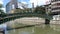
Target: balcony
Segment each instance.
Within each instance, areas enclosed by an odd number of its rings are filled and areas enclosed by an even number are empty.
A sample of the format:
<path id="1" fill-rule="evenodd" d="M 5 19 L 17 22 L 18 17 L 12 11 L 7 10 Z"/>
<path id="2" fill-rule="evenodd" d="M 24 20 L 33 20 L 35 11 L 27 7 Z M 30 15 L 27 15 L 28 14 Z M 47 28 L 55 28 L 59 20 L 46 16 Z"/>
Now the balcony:
<path id="1" fill-rule="evenodd" d="M 53 4 L 60 3 L 60 1 L 58 1 L 50 3 L 53 5 Z"/>
<path id="2" fill-rule="evenodd" d="M 56 10 L 52 10 L 52 12 L 60 12 L 60 9 Z"/>
<path id="3" fill-rule="evenodd" d="M 54 7 L 56 8 L 52 8 L 52 10 L 60 10 L 60 7 Z"/>
<path id="4" fill-rule="evenodd" d="M 56 8 L 60 7 L 60 6 L 54 6 L 56 5 L 50 7 L 52 8 Z"/>
<path id="5" fill-rule="evenodd" d="M 53 2 L 60 1 L 60 0 L 51 0 L 51 2 Z"/>

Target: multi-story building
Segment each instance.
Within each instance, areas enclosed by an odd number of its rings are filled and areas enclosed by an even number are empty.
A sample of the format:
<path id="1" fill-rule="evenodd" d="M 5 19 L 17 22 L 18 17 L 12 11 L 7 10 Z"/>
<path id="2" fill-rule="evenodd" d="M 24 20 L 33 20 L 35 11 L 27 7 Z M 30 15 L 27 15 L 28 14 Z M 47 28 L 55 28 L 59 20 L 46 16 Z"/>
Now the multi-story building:
<path id="1" fill-rule="evenodd" d="M 10 10 L 18 8 L 18 5 L 17 0 L 11 0 L 11 1 L 7 3 L 6 8 L 6 12 L 7 14 L 11 11 Z"/>
<path id="2" fill-rule="evenodd" d="M 15 10 L 17 8 L 24 9 L 28 7 L 28 4 L 26 4 L 19 2 L 16 0 L 11 0 L 11 1 L 7 3 L 6 8 L 6 13 L 8 14 L 13 12 L 10 10 Z"/>
<path id="3" fill-rule="evenodd" d="M 8 4 L 7 2 L 6 9 L 6 13 L 10 13 L 9 12 L 12 8 L 10 1 Z"/>
<path id="4" fill-rule="evenodd" d="M 43 6 L 45 6 L 46 14 L 49 14 L 51 11 L 51 3 L 49 4 Z"/>
<path id="5" fill-rule="evenodd" d="M 45 6 L 46 14 L 49 14 L 51 11 L 51 3 L 49 4 L 43 5 L 44 8 Z"/>
<path id="6" fill-rule="evenodd" d="M 60 24 L 60 0 L 51 0 L 51 11 L 53 16 L 53 20 L 52 18 L 51 23 L 56 23 Z"/>
<path id="7" fill-rule="evenodd" d="M 18 0 L 11 0 L 10 3 L 11 1 L 11 6 L 15 8 L 14 9 L 18 7 Z"/>
<path id="8" fill-rule="evenodd" d="M 50 11 L 54 14 L 60 14 L 60 0 L 51 0 L 51 7 L 52 11 Z"/>
<path id="9" fill-rule="evenodd" d="M 57 16 L 53 19 L 55 20 L 59 20 L 60 18 L 59 16 L 60 12 L 60 0 L 51 0 L 51 11 L 54 16 L 53 17 L 56 15 Z M 58 19 L 58 17 L 59 17 L 59 18 Z"/>

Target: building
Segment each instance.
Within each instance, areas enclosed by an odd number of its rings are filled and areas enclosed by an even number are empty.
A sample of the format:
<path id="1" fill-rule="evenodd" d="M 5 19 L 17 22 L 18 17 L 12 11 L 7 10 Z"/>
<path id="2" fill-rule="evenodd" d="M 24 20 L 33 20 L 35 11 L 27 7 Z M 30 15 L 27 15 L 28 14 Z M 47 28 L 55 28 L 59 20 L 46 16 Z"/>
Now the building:
<path id="1" fill-rule="evenodd" d="M 60 14 L 60 0 L 51 0 L 51 11 L 53 15 L 55 15 L 53 16 L 54 20 L 60 20 L 60 16 L 59 15 Z M 54 16 L 56 16 L 54 17 Z"/>
<path id="2" fill-rule="evenodd" d="M 45 6 L 46 14 L 49 14 L 51 11 L 51 3 L 49 4 L 43 5 L 44 8 Z"/>
<path id="3" fill-rule="evenodd" d="M 52 18 L 51 23 L 56 24 L 60 24 L 60 0 L 51 0 L 51 11 L 53 16 L 53 20 Z"/>
<path id="4" fill-rule="evenodd" d="M 8 12 L 13 9 L 12 8 L 10 1 L 8 4 L 7 2 L 6 9 L 6 13 L 10 13 Z"/>
<path id="5" fill-rule="evenodd" d="M 50 24 L 60 24 L 60 0 L 51 0 L 51 3 L 43 6 L 47 9 L 46 10 L 47 15 L 50 11 L 52 16 L 53 14 L 53 18 L 54 19 L 50 20 Z"/>
<path id="6" fill-rule="evenodd" d="M 28 4 L 25 4 L 21 2 L 18 2 L 18 8 L 24 9 L 28 8 Z"/>
<path id="7" fill-rule="evenodd" d="M 18 8 L 18 5 L 17 0 L 11 0 L 11 1 L 7 3 L 6 8 L 6 13 L 9 14 L 10 10 Z"/>
<path id="8" fill-rule="evenodd" d="M 51 4 L 46 4 L 48 5 L 43 5 L 45 6 L 46 14 L 52 13 L 51 12 Z"/>
<path id="9" fill-rule="evenodd" d="M 11 0 L 10 2 L 12 7 L 14 8 L 12 9 L 18 8 L 18 0 Z"/>
<path id="10" fill-rule="evenodd" d="M 7 14 L 12 13 L 13 10 L 17 9 L 17 8 L 24 9 L 28 7 L 28 4 L 25 4 L 17 1 L 17 0 L 12 0 L 11 1 L 7 3 L 7 5 L 6 5 L 6 12 Z M 11 10 L 12 10 L 12 11 Z"/>
<path id="11" fill-rule="evenodd" d="M 51 0 L 51 7 L 52 11 L 50 11 L 54 14 L 60 14 L 60 0 Z"/>

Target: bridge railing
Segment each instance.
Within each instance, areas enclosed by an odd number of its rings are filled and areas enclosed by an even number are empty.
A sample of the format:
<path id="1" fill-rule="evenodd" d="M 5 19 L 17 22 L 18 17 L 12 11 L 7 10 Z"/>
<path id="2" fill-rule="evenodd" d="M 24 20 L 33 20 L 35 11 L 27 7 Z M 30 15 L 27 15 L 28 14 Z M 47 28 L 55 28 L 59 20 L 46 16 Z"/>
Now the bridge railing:
<path id="1" fill-rule="evenodd" d="M 46 15 L 47 14 L 42 14 L 42 15 L 38 13 L 16 13 L 12 14 L 8 14 L 2 15 L 0 17 L 0 21 L 4 22 L 5 20 L 5 22 L 8 21 L 12 20 L 23 17 L 38 17 L 48 19 L 50 19 L 48 20 L 52 19 L 52 16 Z"/>

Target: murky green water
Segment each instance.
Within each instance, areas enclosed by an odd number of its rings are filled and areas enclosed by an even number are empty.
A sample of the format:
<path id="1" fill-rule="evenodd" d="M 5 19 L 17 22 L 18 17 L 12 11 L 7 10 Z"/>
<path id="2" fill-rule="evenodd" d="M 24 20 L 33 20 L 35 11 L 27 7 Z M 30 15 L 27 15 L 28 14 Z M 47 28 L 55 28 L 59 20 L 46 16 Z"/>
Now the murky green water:
<path id="1" fill-rule="evenodd" d="M 16 30 L 12 30 L 8 31 L 8 34 L 60 34 L 60 25 L 47 25 L 41 24 L 41 25 L 30 27 L 17 29 Z"/>

